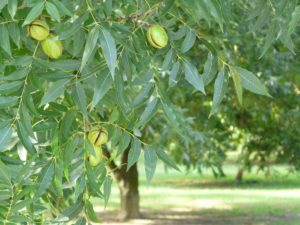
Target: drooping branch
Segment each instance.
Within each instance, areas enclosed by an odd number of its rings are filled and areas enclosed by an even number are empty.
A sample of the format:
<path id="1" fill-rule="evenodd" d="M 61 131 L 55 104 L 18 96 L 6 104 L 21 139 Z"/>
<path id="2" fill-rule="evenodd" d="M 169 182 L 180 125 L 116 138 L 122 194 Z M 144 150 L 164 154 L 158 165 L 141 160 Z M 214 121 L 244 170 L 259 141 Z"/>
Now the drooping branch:
<path id="1" fill-rule="evenodd" d="M 120 180 L 121 178 L 121 173 L 120 169 L 116 164 L 114 161 L 114 160 L 111 159 L 111 155 L 109 151 L 108 151 L 106 147 L 103 147 L 102 150 L 103 155 L 107 158 L 109 159 L 109 163 L 107 164 L 109 169 L 111 170 L 116 180 Z"/>
<path id="2" fill-rule="evenodd" d="M 111 154 L 106 147 L 104 147 L 102 148 L 102 152 L 105 157 L 109 159 L 109 163 L 107 165 L 113 174 L 116 180 L 119 181 L 123 178 L 127 171 L 128 154 L 130 149 L 130 144 L 125 150 L 122 155 L 121 158 L 121 162 L 120 166 L 117 165 L 113 159 L 111 159 Z"/>

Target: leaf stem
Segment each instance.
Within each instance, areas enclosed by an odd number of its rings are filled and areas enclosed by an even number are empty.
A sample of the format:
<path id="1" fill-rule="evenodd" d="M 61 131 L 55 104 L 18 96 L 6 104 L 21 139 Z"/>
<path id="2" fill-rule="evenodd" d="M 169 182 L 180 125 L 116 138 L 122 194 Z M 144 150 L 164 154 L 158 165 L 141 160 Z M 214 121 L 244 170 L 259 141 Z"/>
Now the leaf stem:
<path id="1" fill-rule="evenodd" d="M 20 114 L 20 109 L 23 102 L 23 98 L 27 84 L 28 84 L 28 79 L 30 71 L 29 70 L 25 78 L 24 83 L 21 94 L 19 98 L 20 98 L 19 104 L 18 106 L 16 115 L 11 125 L 11 128 L 19 118 Z M 38 42 L 36 46 L 33 54 L 32 57 L 33 59 L 35 56 L 40 42 Z M 27 66 L 30 68 L 32 68 L 32 63 L 34 62 L 32 62 Z"/>
<path id="2" fill-rule="evenodd" d="M 148 146 L 148 144 L 144 142 L 133 133 L 129 131 L 124 127 L 120 126 L 119 124 L 108 122 L 102 121 L 97 122 L 91 123 L 91 125 L 100 124 L 104 124 L 112 126 L 119 128 L 130 135 L 131 136 L 135 139 L 138 139 L 142 144 L 146 146 L 147 144 Z"/>
<path id="3" fill-rule="evenodd" d="M 89 0 L 86 0 L 87 8 L 87 9 L 91 15 L 96 25 L 99 26 L 100 24 L 100 22 L 96 20 L 96 19 L 92 11 L 93 11 L 92 7 L 90 5 Z"/>

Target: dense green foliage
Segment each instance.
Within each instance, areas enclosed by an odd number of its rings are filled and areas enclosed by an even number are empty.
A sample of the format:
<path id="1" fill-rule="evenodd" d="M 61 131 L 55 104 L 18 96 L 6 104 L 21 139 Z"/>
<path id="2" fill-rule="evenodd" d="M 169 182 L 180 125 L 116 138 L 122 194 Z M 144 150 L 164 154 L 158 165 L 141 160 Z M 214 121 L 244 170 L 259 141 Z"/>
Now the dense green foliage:
<path id="1" fill-rule="evenodd" d="M 271 101 L 270 94 L 275 98 L 277 91 L 273 91 L 278 82 L 265 68 L 269 68 L 268 59 L 272 60 L 273 43 L 278 52 L 287 47 L 286 57 L 296 51 L 291 38 L 300 19 L 300 8 L 294 0 L 270 1 L 247 1 L 195 0 L 191 1 L 179 0 L 158 1 L 154 0 L 127 0 L 121 1 L 71 0 L 1 0 L 0 5 L 0 185 L 0 220 L 2 224 L 51 222 L 51 224 L 64 224 L 68 221 L 76 221 L 77 225 L 97 220 L 90 200 L 91 196 L 103 198 L 106 205 L 110 194 L 112 175 L 105 167 L 108 163 L 119 158 L 127 147 L 131 147 L 128 158 L 128 169 L 137 162 L 142 152 L 145 159 L 145 170 L 149 183 L 154 173 L 158 157 L 168 165 L 176 168 L 174 162 L 163 149 L 176 135 L 191 153 L 178 151 L 179 156 L 204 161 L 207 165 L 220 167 L 224 151 L 218 142 L 226 140 L 225 135 L 214 132 L 214 127 L 231 123 L 226 118 L 257 100 L 258 96 L 243 97 L 247 91 L 266 96 L 261 99 L 266 104 Z M 109 142 L 106 147 L 112 156 L 94 167 L 89 166 L 87 155 L 96 154 L 86 135 L 92 128 L 101 126 L 108 130 Z M 51 34 L 46 41 L 62 43 L 63 51 L 61 55 L 41 47 L 45 42 L 36 41 L 29 36 L 27 27 L 38 18 L 48 24 Z M 169 44 L 161 49 L 155 49 L 148 43 L 146 35 L 147 29 L 151 24 L 158 24 L 167 30 Z M 255 73 L 259 71 L 263 80 L 270 84 L 270 93 Z M 220 114 L 220 106 L 224 98 L 229 107 Z M 221 118 L 221 122 L 207 120 L 209 116 Z M 209 146 L 195 152 L 198 143 Z M 259 56 L 267 57 L 265 63 L 260 65 Z M 259 106 L 252 113 L 262 114 Z M 293 151 L 297 160 L 297 146 L 293 146 Z M 272 63 L 277 71 L 280 63 Z M 282 117 L 286 127 L 292 126 Z M 294 143 L 294 139 L 287 139 L 288 143 Z M 281 113 L 281 109 L 270 116 Z M 197 119 L 200 113 L 201 123 Z M 261 119 L 253 115 L 254 120 Z M 257 122 L 250 120 L 250 125 Z M 289 115 L 291 111 L 283 111 Z"/>

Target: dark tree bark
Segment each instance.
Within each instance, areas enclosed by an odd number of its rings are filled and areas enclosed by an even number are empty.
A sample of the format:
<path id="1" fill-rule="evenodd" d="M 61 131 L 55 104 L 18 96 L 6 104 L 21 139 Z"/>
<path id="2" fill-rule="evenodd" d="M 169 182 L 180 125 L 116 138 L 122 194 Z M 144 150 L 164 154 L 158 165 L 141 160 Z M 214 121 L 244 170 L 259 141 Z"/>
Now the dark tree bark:
<path id="1" fill-rule="evenodd" d="M 126 220 L 136 218 L 141 218 L 139 202 L 140 200 L 138 186 L 139 185 L 138 180 L 138 173 L 137 164 L 135 164 L 127 171 L 128 154 L 130 149 L 130 145 L 124 152 L 121 157 L 121 166 L 119 167 L 112 161 L 110 162 L 109 167 L 113 172 L 115 180 L 116 180 L 119 188 L 120 193 L 121 211 L 121 219 Z M 106 157 L 110 158 L 110 153 L 105 149 L 103 149 L 103 153 Z"/>
<path id="2" fill-rule="evenodd" d="M 241 181 L 242 183 L 244 171 L 244 168 L 240 168 L 237 173 L 236 177 L 236 181 L 240 183 Z"/>
<path id="3" fill-rule="evenodd" d="M 128 219 L 136 218 L 140 218 L 139 196 L 138 185 L 138 175 L 137 166 L 136 164 L 131 167 L 131 168 L 125 175 L 118 183 L 119 188 L 120 192 L 121 208 L 121 218 L 125 220 Z"/>

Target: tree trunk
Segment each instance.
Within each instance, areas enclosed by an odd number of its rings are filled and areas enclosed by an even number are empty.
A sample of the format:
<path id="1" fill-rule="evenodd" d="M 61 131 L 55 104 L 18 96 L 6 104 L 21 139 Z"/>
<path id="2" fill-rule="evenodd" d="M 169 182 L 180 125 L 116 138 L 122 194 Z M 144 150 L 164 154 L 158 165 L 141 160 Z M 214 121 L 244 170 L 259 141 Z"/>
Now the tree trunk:
<path id="1" fill-rule="evenodd" d="M 138 183 L 138 173 L 137 166 L 135 163 L 126 174 L 126 171 L 118 182 L 119 190 L 120 190 L 121 212 L 121 218 L 124 220 L 135 218 L 140 218 L 139 198 Z"/>
<path id="2" fill-rule="evenodd" d="M 238 172 L 236 176 L 236 181 L 240 183 L 243 179 L 244 169 L 245 168 L 240 168 L 238 171 Z"/>
<path id="3" fill-rule="evenodd" d="M 112 161 L 110 162 L 109 167 L 113 173 L 118 185 L 120 193 L 121 211 L 121 216 L 120 214 L 122 220 L 126 220 L 136 218 L 141 218 L 139 202 L 140 200 L 138 186 L 139 185 L 138 180 L 138 171 L 137 164 L 135 164 L 127 171 L 128 154 L 130 149 L 130 145 L 124 152 L 121 157 L 121 166 L 119 167 Z M 105 149 L 103 149 L 103 153 L 106 157 L 110 158 L 110 153 Z"/>

